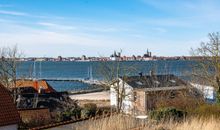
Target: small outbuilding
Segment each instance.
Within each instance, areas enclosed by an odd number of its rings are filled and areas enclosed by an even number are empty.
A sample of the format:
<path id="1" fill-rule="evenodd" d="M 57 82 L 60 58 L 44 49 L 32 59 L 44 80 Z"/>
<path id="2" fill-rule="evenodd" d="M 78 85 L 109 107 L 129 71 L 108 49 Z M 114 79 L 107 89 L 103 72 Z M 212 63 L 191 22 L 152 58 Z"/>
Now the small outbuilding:
<path id="1" fill-rule="evenodd" d="M 116 107 L 117 107 L 119 104 L 122 111 L 129 114 L 136 113 L 145 113 L 155 108 L 155 107 L 157 100 L 165 98 L 177 98 L 180 93 L 184 93 L 186 92 L 188 87 L 187 86 L 188 84 L 181 79 L 176 76 L 172 75 L 147 75 L 145 76 L 141 75 L 139 76 L 133 76 L 120 78 L 114 82 L 111 86 L 110 91 L 110 100 L 111 106 Z"/>

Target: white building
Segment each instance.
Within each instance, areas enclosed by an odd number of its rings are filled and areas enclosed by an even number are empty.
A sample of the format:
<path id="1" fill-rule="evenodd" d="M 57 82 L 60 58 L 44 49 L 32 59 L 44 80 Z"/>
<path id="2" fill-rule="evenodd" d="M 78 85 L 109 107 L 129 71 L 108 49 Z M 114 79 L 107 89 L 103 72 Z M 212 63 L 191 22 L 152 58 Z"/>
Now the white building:
<path id="1" fill-rule="evenodd" d="M 206 101 L 211 102 L 215 102 L 216 100 L 216 92 L 214 88 L 214 87 L 206 85 L 197 84 L 193 83 L 191 83 L 191 85 L 201 91 Z"/>
<path id="2" fill-rule="evenodd" d="M 180 79 L 173 75 L 155 75 L 151 76 L 136 76 L 126 77 L 123 81 L 121 77 L 111 85 L 110 94 L 110 100 L 111 106 L 116 107 L 120 104 L 120 99 L 121 101 L 121 110 L 125 113 L 130 114 L 138 112 L 142 112 L 144 113 L 149 110 L 153 108 L 155 106 L 156 98 L 164 98 L 162 97 L 161 96 L 161 92 L 168 92 L 177 93 L 177 91 L 181 91 L 186 90 L 186 83 Z"/>
<path id="3" fill-rule="evenodd" d="M 128 113 L 133 109 L 133 104 L 132 106 L 133 100 L 133 89 L 130 85 L 125 82 L 120 78 L 119 77 L 118 82 L 119 83 L 115 82 L 111 85 L 110 92 L 110 102 L 111 106 L 117 107 L 118 105 L 118 101 L 121 96 L 125 96 L 124 97 L 121 104 L 122 110 L 123 112 Z M 117 85 L 118 83 L 119 85 Z M 119 88 L 117 87 L 119 86 Z"/>

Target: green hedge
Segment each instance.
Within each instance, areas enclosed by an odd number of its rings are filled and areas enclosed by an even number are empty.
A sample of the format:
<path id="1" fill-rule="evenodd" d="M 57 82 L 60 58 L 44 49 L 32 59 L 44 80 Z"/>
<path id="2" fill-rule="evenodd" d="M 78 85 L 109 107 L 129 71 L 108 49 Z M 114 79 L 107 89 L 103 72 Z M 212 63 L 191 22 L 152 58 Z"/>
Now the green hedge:
<path id="1" fill-rule="evenodd" d="M 81 116 L 82 118 L 86 118 L 95 116 L 97 111 L 97 107 L 96 104 L 90 103 L 86 103 L 88 104 L 84 104 L 84 106 L 82 110 L 81 111 Z"/>
<path id="2" fill-rule="evenodd" d="M 177 120 L 177 121 L 181 120 L 186 116 L 187 112 L 180 110 L 179 110 L 175 108 L 162 108 L 160 109 L 151 111 L 149 114 L 150 118 L 158 121 L 162 121 Z"/>

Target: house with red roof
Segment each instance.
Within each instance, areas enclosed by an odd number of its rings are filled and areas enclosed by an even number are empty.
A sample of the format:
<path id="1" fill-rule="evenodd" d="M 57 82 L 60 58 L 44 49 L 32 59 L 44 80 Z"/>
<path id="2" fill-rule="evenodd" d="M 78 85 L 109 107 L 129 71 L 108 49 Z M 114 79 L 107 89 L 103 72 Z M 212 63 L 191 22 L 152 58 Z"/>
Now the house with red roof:
<path id="1" fill-rule="evenodd" d="M 20 121 L 19 113 L 18 112 L 14 103 L 13 102 L 13 98 L 11 96 L 9 91 L 1 84 L 0 85 L 0 130 L 17 130 L 18 128 L 18 124 Z"/>
<path id="2" fill-rule="evenodd" d="M 28 88 L 29 90 L 32 89 L 32 92 L 43 93 L 50 93 L 55 92 L 57 91 L 53 89 L 53 87 L 48 84 L 45 80 L 38 80 L 40 81 L 36 80 L 17 80 L 16 83 L 16 88 L 25 89 L 27 90 Z"/>

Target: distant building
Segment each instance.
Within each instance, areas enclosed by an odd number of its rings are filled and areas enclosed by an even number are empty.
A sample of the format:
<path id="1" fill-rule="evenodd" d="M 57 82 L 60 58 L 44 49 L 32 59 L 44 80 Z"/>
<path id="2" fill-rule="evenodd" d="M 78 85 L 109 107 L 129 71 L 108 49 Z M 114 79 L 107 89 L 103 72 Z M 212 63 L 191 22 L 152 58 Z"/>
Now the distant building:
<path id="1" fill-rule="evenodd" d="M 62 61 L 63 60 L 62 56 L 58 56 L 57 60 L 58 58 L 58 61 Z"/>
<path id="2" fill-rule="evenodd" d="M 81 60 L 85 61 L 86 59 L 87 61 L 87 57 L 84 55 L 82 55 Z"/>
<path id="3" fill-rule="evenodd" d="M 133 55 L 132 58 L 132 60 L 136 60 L 137 59 L 135 55 Z"/>
<path id="4" fill-rule="evenodd" d="M 141 61 L 142 60 L 142 56 L 138 55 L 136 58 L 136 60 Z"/>
<path id="5" fill-rule="evenodd" d="M 143 58 L 147 58 L 152 57 L 151 51 L 150 53 L 147 48 L 147 52 L 143 55 Z"/>
<path id="6" fill-rule="evenodd" d="M 36 58 L 35 62 L 36 61 L 48 61 L 48 58 Z"/>
<path id="7" fill-rule="evenodd" d="M 13 104 L 13 100 L 9 92 L 4 86 L 0 84 L 0 130 L 17 130 L 18 128 L 18 123 L 20 122 L 20 118 L 18 112 L 14 103 Z"/>
<path id="8" fill-rule="evenodd" d="M 148 48 L 147 51 L 143 56 L 143 60 L 153 60 L 152 55 L 152 53 L 148 51 Z"/>
<path id="9" fill-rule="evenodd" d="M 177 98 L 179 92 L 185 92 L 187 84 L 185 82 L 173 75 L 151 75 L 145 76 L 142 75 L 138 76 L 133 76 L 124 78 L 127 80 L 123 80 L 120 78 L 118 79 L 119 85 L 119 91 L 121 92 L 123 91 L 126 96 L 122 98 L 122 111 L 126 113 L 132 114 L 139 113 L 144 113 L 155 108 L 155 104 L 160 98 L 160 100 L 167 96 L 169 98 Z M 116 82 L 112 84 L 110 91 L 110 98 L 111 106 L 115 106 L 115 108 L 118 104 L 118 94 L 116 91 L 116 83 L 118 82 Z"/>
<path id="10" fill-rule="evenodd" d="M 116 61 L 121 60 L 121 53 L 119 51 L 117 54 L 115 50 L 114 52 L 110 57 L 111 60 L 115 61 L 118 60 Z"/>

